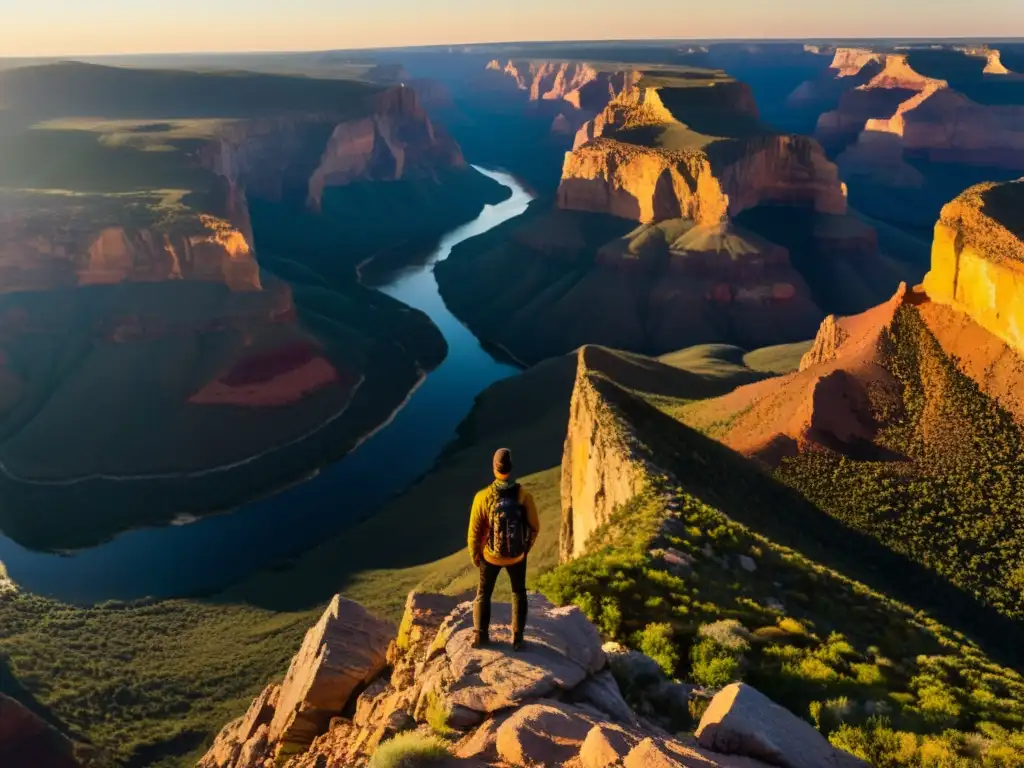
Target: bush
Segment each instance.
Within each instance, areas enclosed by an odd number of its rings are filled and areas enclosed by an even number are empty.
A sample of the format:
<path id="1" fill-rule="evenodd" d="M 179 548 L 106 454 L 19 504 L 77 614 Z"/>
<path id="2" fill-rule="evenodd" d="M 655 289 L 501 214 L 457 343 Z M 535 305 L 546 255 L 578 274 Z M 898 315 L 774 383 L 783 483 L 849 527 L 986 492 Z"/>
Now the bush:
<path id="1" fill-rule="evenodd" d="M 697 632 L 701 637 L 712 640 L 719 646 L 728 650 L 741 652 L 749 649 L 750 634 L 738 620 L 728 619 L 702 625 Z"/>
<path id="2" fill-rule="evenodd" d="M 378 747 L 369 764 L 369 768 L 418 768 L 442 761 L 451 757 L 451 752 L 447 744 L 437 736 L 428 736 L 415 732 L 408 732 L 397 736 Z"/>
<path id="3" fill-rule="evenodd" d="M 702 686 L 710 688 L 721 688 L 738 679 L 739 661 L 735 653 L 721 646 L 711 639 L 704 639 L 693 646 L 691 653 L 693 679 Z"/>
<path id="4" fill-rule="evenodd" d="M 637 636 L 635 643 L 638 648 L 649 657 L 656 661 L 667 675 L 673 676 L 680 660 L 678 651 L 674 643 L 674 633 L 671 625 L 667 623 L 650 623 Z"/>
<path id="5" fill-rule="evenodd" d="M 434 733 L 443 737 L 449 737 L 455 735 L 456 731 L 449 726 L 450 710 L 445 699 L 433 692 L 427 693 L 427 702 L 425 712 L 426 722 Z"/>

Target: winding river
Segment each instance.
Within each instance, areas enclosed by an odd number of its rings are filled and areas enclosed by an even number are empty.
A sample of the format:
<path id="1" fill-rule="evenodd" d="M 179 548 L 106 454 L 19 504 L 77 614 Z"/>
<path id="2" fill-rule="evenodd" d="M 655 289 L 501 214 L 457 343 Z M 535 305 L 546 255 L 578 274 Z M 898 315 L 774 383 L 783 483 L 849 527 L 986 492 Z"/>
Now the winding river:
<path id="1" fill-rule="evenodd" d="M 274 562 L 299 553 L 353 521 L 366 517 L 430 468 L 469 411 L 477 394 L 493 383 L 516 373 L 518 369 L 494 359 L 466 327 L 448 311 L 439 293 L 432 266 L 447 257 L 454 246 L 524 213 L 532 197 L 511 175 L 477 167 L 478 171 L 511 189 L 511 197 L 499 205 L 487 206 L 476 219 L 447 233 L 425 263 L 401 271 L 377 289 L 426 313 L 445 336 L 450 351 L 440 367 L 428 375 L 390 422 L 379 429 L 354 452 L 307 481 L 223 515 L 208 517 L 189 524 L 129 531 L 98 547 L 65 555 L 33 552 L 0 535 L 0 561 L 17 584 L 28 591 L 77 603 L 188 595 L 220 589 Z"/>

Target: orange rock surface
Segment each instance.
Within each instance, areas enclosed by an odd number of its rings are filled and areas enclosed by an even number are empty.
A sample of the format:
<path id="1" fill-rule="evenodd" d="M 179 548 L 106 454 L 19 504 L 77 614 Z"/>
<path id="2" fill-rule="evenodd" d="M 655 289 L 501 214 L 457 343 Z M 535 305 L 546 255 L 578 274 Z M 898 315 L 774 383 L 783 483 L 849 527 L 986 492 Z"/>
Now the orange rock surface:
<path id="1" fill-rule="evenodd" d="M 924 288 L 933 301 L 956 308 L 1020 353 L 1024 354 L 1024 245 L 1019 213 L 1024 207 L 1024 180 L 1003 185 L 986 184 L 971 188 L 945 207 L 935 228 L 931 270 L 925 278 Z"/>

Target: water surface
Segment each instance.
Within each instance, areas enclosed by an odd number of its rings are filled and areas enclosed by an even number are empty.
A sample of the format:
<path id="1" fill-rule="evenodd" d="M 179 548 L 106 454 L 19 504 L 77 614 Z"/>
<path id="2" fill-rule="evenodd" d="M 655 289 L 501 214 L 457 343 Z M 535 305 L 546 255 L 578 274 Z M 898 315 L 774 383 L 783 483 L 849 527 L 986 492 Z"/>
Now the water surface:
<path id="1" fill-rule="evenodd" d="M 215 590 L 226 586 L 271 563 L 305 550 L 353 521 L 366 517 L 430 468 L 469 411 L 476 395 L 494 382 L 517 373 L 517 369 L 492 357 L 466 327 L 448 311 L 439 293 L 432 266 L 447 257 L 456 245 L 525 212 L 532 196 L 509 174 L 477 168 L 480 172 L 513 190 L 509 200 L 485 208 L 476 219 L 447 233 L 426 261 L 397 273 L 377 289 L 426 313 L 442 332 L 449 346 L 448 356 L 438 369 L 429 374 L 390 423 L 382 427 L 355 451 L 307 481 L 223 515 L 207 517 L 192 523 L 129 531 L 98 547 L 64 555 L 33 552 L 0 535 L 0 559 L 12 579 L 27 591 L 75 602 L 181 596 Z"/>

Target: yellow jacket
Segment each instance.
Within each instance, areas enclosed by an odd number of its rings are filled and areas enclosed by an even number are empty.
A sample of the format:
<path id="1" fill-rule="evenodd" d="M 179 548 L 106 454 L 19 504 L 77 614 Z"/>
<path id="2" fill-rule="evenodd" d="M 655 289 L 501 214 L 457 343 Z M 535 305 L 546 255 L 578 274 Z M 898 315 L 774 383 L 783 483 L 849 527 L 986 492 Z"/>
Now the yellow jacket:
<path id="1" fill-rule="evenodd" d="M 481 558 L 492 565 L 506 566 L 515 564 L 522 561 L 526 554 L 513 558 L 503 558 L 489 549 L 490 531 L 490 514 L 498 498 L 493 484 L 478 492 L 474 499 L 471 511 L 467 542 L 472 559 L 475 564 L 480 562 Z M 531 494 L 523 487 L 519 486 L 519 501 L 525 509 L 529 532 L 526 544 L 526 553 L 530 551 L 539 533 L 540 524 L 535 502 Z"/>

